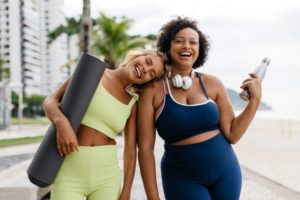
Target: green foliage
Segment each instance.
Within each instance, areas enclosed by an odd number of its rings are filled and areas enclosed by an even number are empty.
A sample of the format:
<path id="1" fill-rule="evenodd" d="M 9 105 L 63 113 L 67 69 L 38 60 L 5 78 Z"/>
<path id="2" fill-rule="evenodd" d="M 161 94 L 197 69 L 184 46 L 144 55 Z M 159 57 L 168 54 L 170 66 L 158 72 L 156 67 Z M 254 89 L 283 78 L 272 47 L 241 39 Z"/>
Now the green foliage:
<path id="1" fill-rule="evenodd" d="M 12 104 L 15 106 L 13 107 L 18 107 L 19 104 L 18 95 L 16 92 L 12 91 L 12 98 L 11 96 L 12 100 Z"/>
<path id="2" fill-rule="evenodd" d="M 48 44 L 50 44 L 56 40 L 57 38 L 63 34 L 66 34 L 67 36 L 67 60 L 68 58 L 67 64 L 63 65 L 63 67 L 66 67 L 68 71 L 68 75 L 72 74 L 71 73 L 71 70 L 70 59 L 71 61 L 70 54 L 71 49 L 70 44 L 70 39 L 72 35 L 79 34 L 80 32 L 80 20 L 75 19 L 77 18 L 71 17 L 73 18 L 66 18 L 66 23 L 65 25 L 61 25 L 56 28 L 52 31 L 48 33 Z"/>
<path id="3" fill-rule="evenodd" d="M 22 118 L 22 124 L 25 125 L 46 125 L 51 123 L 49 119 L 48 118 L 43 116 L 42 117 L 38 116 L 40 117 L 30 118 L 26 117 Z M 19 123 L 19 118 L 17 117 L 12 117 L 11 120 L 11 124 L 14 125 L 18 125 Z"/>
<path id="4" fill-rule="evenodd" d="M 32 95 L 24 98 L 24 102 L 27 106 L 24 110 L 24 115 L 31 117 L 38 116 L 43 116 L 45 115 L 43 111 L 42 106 L 43 101 L 45 98 L 45 96 L 39 95 Z"/>
<path id="5" fill-rule="evenodd" d="M 109 17 L 101 12 L 98 18 L 92 20 L 92 25 L 93 27 L 91 35 L 91 52 L 96 55 L 102 57 L 109 66 L 109 68 L 113 69 L 117 67 L 124 58 L 127 52 L 134 49 L 143 48 L 145 45 L 150 44 L 156 39 L 156 35 L 150 34 L 146 37 L 142 37 L 138 35 L 132 36 L 134 35 L 127 34 L 132 25 L 133 21 L 125 17 Z M 48 43 L 51 43 L 62 34 L 67 34 L 68 38 L 75 34 L 79 34 L 81 26 L 81 21 L 74 18 L 66 18 L 66 25 L 61 25 L 52 31 L 48 35 Z M 71 66 L 68 64 L 64 65 L 69 68 Z M 69 60 L 72 58 L 68 58 Z"/>
<path id="6" fill-rule="evenodd" d="M 156 42 L 157 36 L 153 34 L 149 34 L 145 37 L 148 39 L 154 42 L 155 40 Z"/>
<path id="7" fill-rule="evenodd" d="M 27 144 L 31 143 L 40 142 L 43 138 L 45 136 L 36 136 L 34 137 L 28 137 L 18 138 L 8 139 L 0 140 L 0 147 L 13 146 L 11 145 Z"/>
<path id="8" fill-rule="evenodd" d="M 24 116 L 29 117 L 41 116 L 45 116 L 44 112 L 42 108 L 42 104 L 45 98 L 45 96 L 39 95 L 32 95 L 30 96 L 25 96 L 24 99 L 24 103 L 26 106 L 23 111 L 24 115 Z M 12 103 L 14 107 L 13 106 L 12 115 L 17 117 L 19 104 L 18 96 L 19 95 L 14 92 L 12 92 Z"/>
<path id="9" fill-rule="evenodd" d="M 3 60 L 0 56 L 0 82 L 4 80 L 9 78 L 10 74 L 10 69 L 6 67 L 5 66 L 5 60 Z"/>
<path id="10" fill-rule="evenodd" d="M 113 69 L 117 67 L 117 66 L 121 61 L 129 50 L 140 48 L 145 46 L 145 45 L 150 43 L 150 40 L 144 37 L 136 36 L 132 36 L 128 34 L 128 31 L 132 25 L 133 21 L 125 17 L 118 18 L 114 16 L 115 17 L 107 17 L 104 13 L 100 12 L 100 16 L 96 19 L 92 20 L 94 25 L 92 32 L 92 44 L 91 48 L 93 53 L 100 56 L 104 57 L 105 62 L 110 66 L 108 67 Z"/>
<path id="11" fill-rule="evenodd" d="M 60 35 L 65 34 L 69 37 L 73 36 L 71 35 L 79 34 L 80 32 L 80 20 L 75 19 L 77 18 L 71 17 L 73 18 L 66 18 L 66 23 L 65 25 L 61 25 L 56 28 L 52 31 L 48 33 L 48 43 L 50 44 L 56 40 Z"/>

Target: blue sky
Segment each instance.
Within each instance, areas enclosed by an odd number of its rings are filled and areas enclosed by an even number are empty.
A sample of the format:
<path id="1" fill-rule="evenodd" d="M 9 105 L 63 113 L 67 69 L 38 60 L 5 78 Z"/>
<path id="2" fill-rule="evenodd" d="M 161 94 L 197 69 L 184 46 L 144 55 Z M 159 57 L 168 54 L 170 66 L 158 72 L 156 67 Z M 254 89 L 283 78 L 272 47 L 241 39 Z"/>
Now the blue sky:
<path id="1" fill-rule="evenodd" d="M 252 71 L 260 62 L 265 57 L 271 58 L 271 63 L 266 76 L 263 82 L 263 100 L 284 115 L 296 116 L 300 119 L 300 107 L 297 102 L 300 97 L 299 89 L 300 81 L 300 23 L 298 22 L 300 18 L 300 1 L 294 0 L 286 0 L 282 1 L 270 0 L 228 0 L 224 1 L 220 0 L 186 0 L 182 1 L 176 0 L 161 0 L 154 3 L 153 0 L 115 0 L 103 1 L 91 0 L 91 10 L 92 16 L 96 17 L 100 10 L 111 16 L 125 16 L 134 20 L 134 24 L 131 30 L 132 34 L 138 34 L 145 35 L 151 33 L 156 34 L 161 26 L 175 15 L 184 15 L 195 19 L 199 22 L 199 26 L 202 31 L 209 36 L 211 43 L 211 48 L 208 60 L 202 70 L 207 73 L 213 74 L 219 77 L 226 86 L 238 91 L 241 83 L 247 76 L 247 73 Z M 82 11 L 82 0 L 64 0 L 65 4 L 65 12 L 67 16 L 78 16 Z"/>

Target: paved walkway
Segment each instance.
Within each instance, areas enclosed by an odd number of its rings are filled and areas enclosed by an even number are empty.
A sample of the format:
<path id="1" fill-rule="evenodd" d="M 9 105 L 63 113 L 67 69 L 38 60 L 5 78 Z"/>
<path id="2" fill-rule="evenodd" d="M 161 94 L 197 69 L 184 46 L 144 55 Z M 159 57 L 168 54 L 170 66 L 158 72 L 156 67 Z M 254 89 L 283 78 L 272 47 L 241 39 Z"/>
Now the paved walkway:
<path id="1" fill-rule="evenodd" d="M 20 199 L 25 200 L 35 200 L 48 190 L 41 191 L 30 183 L 27 178 L 26 171 L 33 154 L 40 144 L 28 144 L 26 145 L 22 145 L 4 148 L 0 148 L 0 199 L 4 199 L 3 197 L 7 198 L 8 195 L 19 194 L 19 197 L 11 197 L 10 200 Z M 262 176 L 258 173 L 242 167 L 243 175 L 243 184 L 241 196 L 241 200 L 300 200 L 300 194 L 288 188 Z M 0 139 L 9 138 L 40 135 L 46 132 L 48 126 L 24 126 L 21 130 L 16 126 L 11 128 L 10 133 L 4 131 L 0 131 Z M 132 193 L 132 200 L 146 200 L 143 187 L 139 168 L 137 167 Z M 163 142 L 158 137 L 155 150 L 158 181 L 161 199 L 164 199 L 159 172 L 160 159 L 163 152 Z M 118 137 L 118 143 L 120 166 L 122 166 L 122 151 L 123 137 Z M 19 162 L 9 166 L 4 166 L 7 161 L 1 162 L 10 158 L 19 159 Z M 35 195 L 32 193 L 40 193 L 39 195 Z"/>

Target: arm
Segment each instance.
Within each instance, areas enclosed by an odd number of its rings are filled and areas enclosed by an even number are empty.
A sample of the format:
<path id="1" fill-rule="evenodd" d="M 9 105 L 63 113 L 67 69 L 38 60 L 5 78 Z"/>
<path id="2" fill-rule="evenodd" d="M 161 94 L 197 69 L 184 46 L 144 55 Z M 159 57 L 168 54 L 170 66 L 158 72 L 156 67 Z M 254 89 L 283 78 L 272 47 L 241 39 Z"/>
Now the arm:
<path id="1" fill-rule="evenodd" d="M 237 143 L 242 136 L 243 136 L 254 117 L 260 103 L 261 97 L 261 83 L 255 74 L 250 74 L 251 77 L 245 80 L 240 88 L 248 88 L 251 96 L 250 100 L 244 110 L 237 116 L 235 115 L 226 90 L 222 83 L 218 80 L 218 88 L 220 88 L 218 92 L 216 102 L 219 108 L 220 112 L 220 128 L 224 133 L 229 142 L 233 144 Z"/>
<path id="2" fill-rule="evenodd" d="M 137 106 L 135 103 L 132 109 L 131 114 L 126 124 L 124 131 L 124 166 L 123 164 L 124 170 L 124 177 L 122 190 L 120 195 L 119 200 L 124 199 L 128 200 L 130 199 L 131 189 L 135 173 L 136 163 L 136 118 Z"/>
<path id="3" fill-rule="evenodd" d="M 69 82 L 68 78 L 64 83 L 57 88 L 53 93 L 46 97 L 46 98 L 43 103 L 43 108 L 47 117 L 48 117 L 51 122 L 55 125 L 57 132 L 56 131 L 57 143 L 58 151 L 61 156 L 63 155 L 67 155 L 74 151 L 75 149 L 78 150 L 78 144 L 75 133 L 74 132 L 68 120 L 60 110 L 59 108 L 59 104 L 64 94 L 66 89 Z"/>
<path id="4" fill-rule="evenodd" d="M 145 190 L 148 200 L 158 200 L 159 196 L 156 177 L 155 163 L 154 152 L 153 154 L 155 142 L 155 129 L 154 122 L 155 110 L 153 105 L 154 99 L 154 88 L 149 87 L 144 90 L 140 96 L 138 103 L 138 157 L 140 166 L 141 174 L 144 185 Z"/>

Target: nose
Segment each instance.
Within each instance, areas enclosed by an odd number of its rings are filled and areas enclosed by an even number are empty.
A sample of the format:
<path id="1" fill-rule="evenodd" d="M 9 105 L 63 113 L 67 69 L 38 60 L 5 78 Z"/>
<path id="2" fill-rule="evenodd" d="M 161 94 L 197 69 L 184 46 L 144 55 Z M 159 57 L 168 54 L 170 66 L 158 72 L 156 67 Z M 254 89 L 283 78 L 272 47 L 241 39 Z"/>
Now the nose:
<path id="1" fill-rule="evenodd" d="M 189 47 L 190 49 L 190 45 L 189 41 L 185 41 L 184 43 L 183 41 L 183 47 L 188 49 Z"/>
<path id="2" fill-rule="evenodd" d="M 149 72 L 152 68 L 152 67 L 147 65 L 143 65 L 143 72 L 145 73 Z"/>

